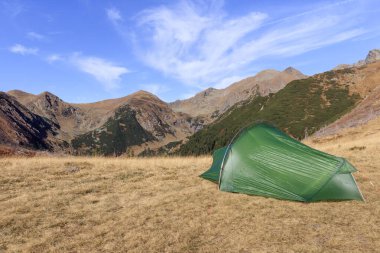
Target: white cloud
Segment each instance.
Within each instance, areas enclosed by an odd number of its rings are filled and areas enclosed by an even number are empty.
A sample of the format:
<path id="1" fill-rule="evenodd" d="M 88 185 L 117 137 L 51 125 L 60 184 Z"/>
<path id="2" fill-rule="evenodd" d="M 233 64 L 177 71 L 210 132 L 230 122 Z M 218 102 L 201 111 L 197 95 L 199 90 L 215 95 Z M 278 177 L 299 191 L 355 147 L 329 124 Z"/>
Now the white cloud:
<path id="1" fill-rule="evenodd" d="M 261 58 L 272 56 L 279 57 L 286 57 L 299 54 L 355 38 L 367 32 L 361 28 L 356 18 L 360 16 L 360 11 L 351 8 L 351 1 L 345 1 L 339 2 L 339 9 L 336 3 L 330 5 L 312 6 L 314 10 L 288 17 L 275 20 L 265 13 L 255 12 L 250 12 L 245 15 L 231 18 L 223 10 L 222 1 L 200 2 L 182 1 L 174 6 L 163 6 L 144 10 L 136 17 L 137 21 L 133 37 L 135 41 L 136 51 L 141 60 L 147 65 L 179 80 L 188 85 L 199 88 L 204 88 L 213 84 L 217 87 L 223 87 L 231 76 L 240 75 L 247 72 L 254 62 Z M 119 31 L 121 24 L 115 24 Z"/>
<path id="2" fill-rule="evenodd" d="M 119 10 L 115 8 L 108 8 L 110 9 L 106 9 L 106 11 L 107 17 L 112 21 L 110 22 L 116 23 L 123 20 L 122 16 L 121 15 Z"/>
<path id="3" fill-rule="evenodd" d="M 26 10 L 25 6 L 18 1 L 16 0 L 4 0 L 0 2 L 2 12 L 3 12 L 12 17 L 16 17 Z"/>
<path id="4" fill-rule="evenodd" d="M 102 83 L 106 90 L 111 90 L 119 87 L 120 80 L 122 75 L 128 73 L 129 71 L 127 68 L 123 67 L 104 59 L 96 57 L 88 56 L 84 56 L 78 53 L 77 53 L 70 57 L 69 61 L 81 71 L 88 74 L 92 76 L 101 83 Z"/>
<path id="5" fill-rule="evenodd" d="M 9 48 L 9 51 L 16 54 L 25 55 L 36 55 L 38 52 L 38 48 L 29 48 L 24 46 L 20 44 L 16 44 Z"/>
<path id="6" fill-rule="evenodd" d="M 65 59 L 60 55 L 58 54 L 53 54 L 49 55 L 47 58 L 46 56 L 46 61 L 50 62 L 48 63 L 53 63 L 57 61 L 61 61 Z"/>
<path id="7" fill-rule="evenodd" d="M 35 32 L 28 32 L 27 35 L 28 38 L 32 40 L 43 40 L 47 38 L 43 35 Z"/>

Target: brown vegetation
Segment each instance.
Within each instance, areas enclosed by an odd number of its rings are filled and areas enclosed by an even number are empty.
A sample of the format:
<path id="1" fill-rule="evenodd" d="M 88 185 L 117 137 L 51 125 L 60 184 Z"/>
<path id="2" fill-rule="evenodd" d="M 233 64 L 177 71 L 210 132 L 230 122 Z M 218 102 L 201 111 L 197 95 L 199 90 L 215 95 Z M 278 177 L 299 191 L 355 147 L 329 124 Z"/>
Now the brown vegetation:
<path id="1" fill-rule="evenodd" d="M 306 142 L 325 151 L 348 158 L 360 171 L 354 174 L 367 202 L 349 201 L 340 202 L 300 203 L 218 191 L 216 185 L 197 176 L 211 164 L 211 157 L 185 158 L 104 158 L 62 157 L 4 158 L 0 160 L 0 251 L 20 251 L 41 252 L 45 251 L 88 252 L 100 251 L 107 252 L 331 252 L 377 252 L 380 248 L 380 202 L 379 187 L 380 178 L 379 135 L 380 119 L 358 129 L 353 129 L 338 136 L 321 139 L 311 139 Z"/>

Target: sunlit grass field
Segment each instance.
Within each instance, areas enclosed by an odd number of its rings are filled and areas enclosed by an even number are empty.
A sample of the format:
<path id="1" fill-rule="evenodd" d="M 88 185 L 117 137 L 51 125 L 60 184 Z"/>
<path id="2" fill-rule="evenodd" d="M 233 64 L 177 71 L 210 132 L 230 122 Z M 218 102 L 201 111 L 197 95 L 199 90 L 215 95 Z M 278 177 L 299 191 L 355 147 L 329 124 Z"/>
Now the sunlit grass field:
<path id="1" fill-rule="evenodd" d="M 199 252 L 380 252 L 380 124 L 375 123 L 369 127 L 344 132 L 345 135 L 305 141 L 310 145 L 337 155 L 344 156 L 359 169 L 354 175 L 367 202 L 350 201 L 336 202 L 302 203 L 218 191 L 217 185 L 198 177 L 212 162 L 211 157 L 165 158 L 98 158 L 76 157 L 37 157 L 29 158 L 13 157 L 0 159 L 0 252 Z"/>

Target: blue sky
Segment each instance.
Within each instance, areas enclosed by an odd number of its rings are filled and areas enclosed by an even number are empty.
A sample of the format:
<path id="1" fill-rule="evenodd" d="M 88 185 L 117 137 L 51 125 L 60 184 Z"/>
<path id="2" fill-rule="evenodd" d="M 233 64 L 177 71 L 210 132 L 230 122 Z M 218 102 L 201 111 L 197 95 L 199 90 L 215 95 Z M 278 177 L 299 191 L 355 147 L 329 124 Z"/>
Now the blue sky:
<path id="1" fill-rule="evenodd" d="M 369 49 L 380 48 L 380 2 L 375 0 L 321 1 L 260 1 L 256 0 L 226 1 L 161 1 L 157 0 L 143 1 L 92 1 L 88 0 L 44 1 L 0 0 L 0 91 L 19 89 L 36 94 L 47 90 L 70 102 L 91 102 L 104 99 L 124 96 L 142 89 L 152 92 L 165 101 L 172 101 L 188 97 L 208 87 L 222 88 L 233 82 L 268 68 L 283 70 L 290 65 L 309 75 L 328 70 L 341 63 L 352 63 L 365 57 Z"/>

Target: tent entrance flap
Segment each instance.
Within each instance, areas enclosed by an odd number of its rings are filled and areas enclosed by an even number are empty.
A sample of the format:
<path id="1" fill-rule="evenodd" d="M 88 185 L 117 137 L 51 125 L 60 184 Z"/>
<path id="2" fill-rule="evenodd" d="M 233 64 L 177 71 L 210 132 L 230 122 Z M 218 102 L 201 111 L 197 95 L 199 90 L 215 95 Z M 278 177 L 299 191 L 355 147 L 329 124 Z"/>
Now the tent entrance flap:
<path id="1" fill-rule="evenodd" d="M 220 169 L 221 168 L 224 155 L 227 149 L 227 147 L 223 147 L 214 151 L 213 156 L 213 162 L 210 168 L 202 174 L 199 176 L 205 179 L 209 180 L 215 183 L 218 183 L 219 179 Z"/>

